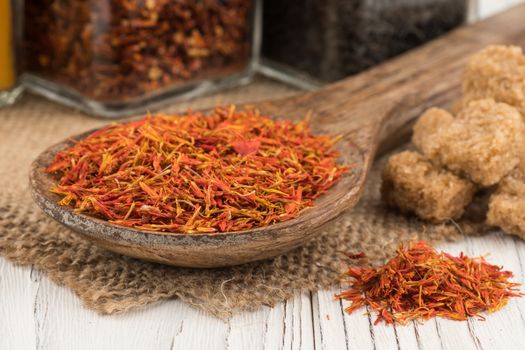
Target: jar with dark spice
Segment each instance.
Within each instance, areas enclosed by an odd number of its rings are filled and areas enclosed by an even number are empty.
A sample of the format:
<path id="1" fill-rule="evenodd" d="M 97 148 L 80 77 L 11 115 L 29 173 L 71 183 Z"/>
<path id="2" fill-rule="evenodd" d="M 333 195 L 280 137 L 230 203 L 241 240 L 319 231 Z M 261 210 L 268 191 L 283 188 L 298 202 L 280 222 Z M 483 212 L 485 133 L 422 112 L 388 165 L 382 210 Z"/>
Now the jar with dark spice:
<path id="1" fill-rule="evenodd" d="M 262 54 L 266 68 L 270 67 L 293 76 L 306 77 L 308 81 L 320 84 L 340 79 L 359 72 L 441 35 L 463 23 L 467 13 L 467 5 L 465 0 L 277 0 L 265 0 L 263 8 L 263 33 Z"/>
<path id="2" fill-rule="evenodd" d="M 25 8 L 25 44 L 26 68 L 25 81 L 31 90 L 96 115 L 112 117 L 125 115 L 150 109 L 174 98 L 187 97 L 222 86 L 236 83 L 251 76 L 256 50 L 256 0 L 40 0 L 27 2 Z"/>

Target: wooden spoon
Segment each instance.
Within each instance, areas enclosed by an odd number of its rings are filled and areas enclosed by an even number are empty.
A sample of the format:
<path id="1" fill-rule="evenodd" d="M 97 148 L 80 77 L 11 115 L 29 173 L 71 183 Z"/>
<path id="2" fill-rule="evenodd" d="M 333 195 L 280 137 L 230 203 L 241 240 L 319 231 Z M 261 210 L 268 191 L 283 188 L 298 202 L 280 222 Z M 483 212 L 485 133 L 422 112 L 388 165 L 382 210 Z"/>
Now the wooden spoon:
<path id="1" fill-rule="evenodd" d="M 315 207 L 306 210 L 297 218 L 265 227 L 237 232 L 206 234 L 163 233 L 138 230 L 122 227 L 88 215 L 74 213 L 71 208 L 57 205 L 58 196 L 48 191 L 57 180 L 44 171 L 56 153 L 71 143 L 67 141 L 53 146 L 40 155 L 34 162 L 30 174 L 30 182 L 34 198 L 38 204 L 48 215 L 102 247 L 115 252 L 151 261 L 187 267 L 217 267 L 233 265 L 274 257 L 301 245 L 319 234 L 322 225 L 357 204 L 379 144 L 388 145 L 401 138 L 400 131 L 429 106 L 447 106 L 460 96 L 460 89 L 462 70 L 469 56 L 489 44 L 496 43 L 524 44 L 525 40 L 525 6 L 520 6 L 490 19 L 455 31 L 429 44 L 359 75 L 325 87 L 317 91 L 281 100 L 256 103 L 251 106 L 279 118 L 299 119 L 312 112 L 311 126 L 315 132 L 345 135 L 339 145 L 344 163 L 355 165 L 349 175 L 343 177 L 340 182 L 315 202 Z M 75 138 L 85 137 L 87 133 Z"/>

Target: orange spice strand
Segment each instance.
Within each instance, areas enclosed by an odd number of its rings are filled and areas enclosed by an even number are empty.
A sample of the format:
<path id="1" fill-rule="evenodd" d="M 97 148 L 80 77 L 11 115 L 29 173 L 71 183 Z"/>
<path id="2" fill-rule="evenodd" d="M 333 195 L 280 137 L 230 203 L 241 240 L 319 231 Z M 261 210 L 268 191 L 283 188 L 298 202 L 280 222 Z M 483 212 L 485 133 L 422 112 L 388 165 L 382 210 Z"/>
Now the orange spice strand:
<path id="1" fill-rule="evenodd" d="M 243 230 L 263 226 L 297 217 L 302 210 L 313 205 L 313 200 L 331 187 L 350 167 L 337 164 L 338 152 L 333 145 L 337 139 L 323 135 L 313 135 L 306 122 L 277 121 L 254 110 L 236 110 L 235 106 L 217 108 L 207 115 L 189 112 L 184 115 L 161 115 L 125 123 L 113 124 L 97 131 L 58 153 L 46 171 L 59 174 L 58 184 L 51 190 L 63 197 L 58 204 L 73 206 L 76 211 L 98 216 L 120 225 L 143 229 L 168 232 L 207 233 Z"/>
<path id="2" fill-rule="evenodd" d="M 403 324 L 416 319 L 428 319 L 438 316 L 455 320 L 466 320 L 469 316 L 484 319 L 480 312 L 493 312 L 504 306 L 510 297 L 520 297 L 524 295 L 517 288 L 520 284 L 508 281 L 513 276 L 511 271 L 503 271 L 501 267 L 490 264 L 482 257 L 472 258 L 465 256 L 462 252 L 458 258 L 443 252 L 439 253 L 425 241 L 410 242 L 407 249 L 401 244 L 395 257 L 380 267 L 363 266 L 359 267 L 350 267 L 344 275 L 343 280 L 350 283 L 350 289 L 337 295 L 336 298 L 352 301 L 346 311 L 350 314 L 365 305 L 377 313 L 376 324 L 382 321 L 388 324 L 398 323 Z"/>

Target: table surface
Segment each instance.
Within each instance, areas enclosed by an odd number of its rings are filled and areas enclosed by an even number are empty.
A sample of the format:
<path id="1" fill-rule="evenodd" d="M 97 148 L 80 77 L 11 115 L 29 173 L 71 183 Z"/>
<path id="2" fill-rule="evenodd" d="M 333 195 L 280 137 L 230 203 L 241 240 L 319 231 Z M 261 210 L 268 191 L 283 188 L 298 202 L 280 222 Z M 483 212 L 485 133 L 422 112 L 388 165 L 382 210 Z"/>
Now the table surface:
<path id="1" fill-rule="evenodd" d="M 83 307 L 71 290 L 56 285 L 39 272 L 28 267 L 16 266 L 0 258 L 0 349 L 223 349 L 443 349 L 525 349 L 525 298 L 513 298 L 504 309 L 489 315 L 486 320 L 451 321 L 442 319 L 434 319 L 422 324 L 411 323 L 406 326 L 373 325 L 373 318 L 358 311 L 349 317 L 343 310 L 347 303 L 333 299 L 339 288 L 312 293 L 298 291 L 294 298 L 273 308 L 265 307 L 255 312 L 238 313 L 226 322 L 207 315 L 177 300 L 168 300 L 139 310 L 116 316 L 101 316 Z M 494 233 L 481 237 L 467 237 L 459 242 L 442 244 L 437 247 L 457 255 L 461 250 L 472 257 L 491 252 L 488 260 L 514 272 L 516 282 L 525 282 L 525 241 L 501 233 Z"/>
<path id="2" fill-rule="evenodd" d="M 70 290 L 56 285 L 39 272 L 28 267 L 15 266 L 0 257 L 0 349 L 167 349 L 325 349 L 329 350 L 350 349 L 525 349 L 525 298 L 513 298 L 504 309 L 488 316 L 486 321 L 471 319 L 463 322 L 435 319 L 422 324 L 414 322 L 404 326 L 373 325 L 373 318 L 360 311 L 350 316 L 343 311 L 347 303 L 334 300 L 333 295 L 340 291 L 339 287 L 314 293 L 297 291 L 294 298 L 272 308 L 264 307 L 257 311 L 240 313 L 225 322 L 205 314 L 177 300 L 166 301 L 121 315 L 101 316 L 83 307 Z M 516 282 L 525 283 L 525 241 L 498 232 L 481 237 L 466 237 L 462 242 L 444 243 L 437 247 L 457 255 L 461 250 L 472 257 L 489 253 L 488 260 L 514 272 Z M 478 3 L 477 8 L 469 14 L 471 20 L 489 15 L 524 0 L 470 0 L 469 3 Z"/>

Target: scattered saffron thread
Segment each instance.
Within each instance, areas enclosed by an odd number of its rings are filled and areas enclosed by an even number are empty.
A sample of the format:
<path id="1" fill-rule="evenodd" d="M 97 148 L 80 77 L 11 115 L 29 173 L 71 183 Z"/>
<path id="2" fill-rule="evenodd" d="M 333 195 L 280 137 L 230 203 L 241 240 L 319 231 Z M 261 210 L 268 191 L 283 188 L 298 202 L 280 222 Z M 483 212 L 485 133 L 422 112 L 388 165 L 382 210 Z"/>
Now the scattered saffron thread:
<path id="1" fill-rule="evenodd" d="M 405 324 L 410 321 L 418 319 L 426 320 L 437 316 L 455 320 L 465 320 L 469 317 L 476 317 L 482 320 L 486 319 L 479 313 L 497 311 L 505 305 L 510 297 L 521 297 L 525 294 L 519 292 L 519 283 L 510 282 L 509 278 L 513 277 L 512 272 L 502 270 L 502 267 L 490 264 L 483 257 L 469 258 L 462 253 L 457 257 L 443 252 L 439 253 L 425 241 L 409 242 L 407 249 L 401 244 L 395 257 L 380 267 L 365 266 L 351 267 L 344 273 L 343 280 L 350 284 L 350 289 L 335 296 L 339 299 L 343 299 L 351 302 L 350 306 L 345 309 L 349 314 L 366 305 L 377 314 L 376 324 L 382 321 L 388 324 Z"/>

